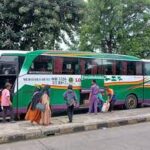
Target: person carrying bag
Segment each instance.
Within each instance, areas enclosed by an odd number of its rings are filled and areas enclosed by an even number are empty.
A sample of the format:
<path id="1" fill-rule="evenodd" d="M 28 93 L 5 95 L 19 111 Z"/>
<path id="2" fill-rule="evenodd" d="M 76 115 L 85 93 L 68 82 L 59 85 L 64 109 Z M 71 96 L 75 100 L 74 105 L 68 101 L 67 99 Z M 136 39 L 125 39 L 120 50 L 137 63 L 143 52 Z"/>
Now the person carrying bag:
<path id="1" fill-rule="evenodd" d="M 99 111 L 102 111 L 102 108 L 105 101 L 103 97 L 101 92 L 100 91 L 97 95 L 98 101 L 98 105 Z"/>
<path id="2" fill-rule="evenodd" d="M 110 87 L 106 86 L 106 92 L 108 97 L 108 101 L 110 104 L 109 110 L 107 110 L 111 112 L 113 109 L 116 101 L 116 97 L 113 89 L 109 88 Z"/>

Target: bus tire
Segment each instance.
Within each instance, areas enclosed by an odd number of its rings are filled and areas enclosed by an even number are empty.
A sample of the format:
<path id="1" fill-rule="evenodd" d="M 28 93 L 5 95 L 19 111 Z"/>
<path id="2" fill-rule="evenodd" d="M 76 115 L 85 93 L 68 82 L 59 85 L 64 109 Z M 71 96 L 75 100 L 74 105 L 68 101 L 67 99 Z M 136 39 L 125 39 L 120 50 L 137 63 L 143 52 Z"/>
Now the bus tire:
<path id="1" fill-rule="evenodd" d="M 126 99 L 125 104 L 126 109 L 133 109 L 137 107 L 137 97 L 135 95 L 131 94 L 129 95 L 128 95 Z"/>

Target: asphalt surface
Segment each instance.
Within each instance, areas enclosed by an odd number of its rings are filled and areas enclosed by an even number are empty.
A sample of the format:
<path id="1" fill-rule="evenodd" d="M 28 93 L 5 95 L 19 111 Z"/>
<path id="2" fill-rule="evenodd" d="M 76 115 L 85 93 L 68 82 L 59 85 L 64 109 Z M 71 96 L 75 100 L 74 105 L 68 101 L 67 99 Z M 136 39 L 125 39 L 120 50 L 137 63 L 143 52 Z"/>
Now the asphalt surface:
<path id="1" fill-rule="evenodd" d="M 97 115 L 91 114 L 79 114 L 74 115 L 73 119 L 73 123 L 68 123 L 68 116 L 52 117 L 51 124 L 47 126 L 38 125 L 34 125 L 32 124 L 28 121 L 18 121 L 14 123 L 6 122 L 8 123 L 0 123 L 0 144 L 7 143 L 36 139 L 38 138 L 42 138 L 50 136 L 58 136 L 58 135 L 85 131 L 96 130 L 121 126 L 146 122 L 150 122 L 150 108 L 140 108 L 142 109 L 123 110 L 104 113 L 98 113 Z"/>
<path id="2" fill-rule="evenodd" d="M 150 148 L 150 123 L 139 123 L 141 124 L 130 125 L 118 127 L 110 128 L 106 128 L 98 130 L 68 134 L 57 136 L 40 139 L 33 140 L 20 142 L 11 143 L 3 144 L 0 145 L 0 150 L 25 150 L 29 149 L 44 150 L 92 150 L 90 149 L 97 150 L 149 150 Z"/>

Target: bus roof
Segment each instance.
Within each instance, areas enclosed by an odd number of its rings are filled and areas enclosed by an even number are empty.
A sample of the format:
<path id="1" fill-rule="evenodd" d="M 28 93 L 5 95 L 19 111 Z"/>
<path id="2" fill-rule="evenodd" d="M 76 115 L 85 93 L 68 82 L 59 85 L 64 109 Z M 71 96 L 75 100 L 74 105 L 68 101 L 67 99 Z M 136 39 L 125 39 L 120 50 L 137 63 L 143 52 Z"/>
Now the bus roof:
<path id="1" fill-rule="evenodd" d="M 119 60 L 134 61 L 140 61 L 142 60 L 138 58 L 133 56 L 125 55 L 116 54 L 102 53 L 87 52 L 79 51 L 60 51 L 54 50 L 56 51 L 48 50 L 35 50 L 37 51 L 33 51 L 27 54 L 30 55 L 36 55 L 40 54 L 45 55 L 55 56 L 66 57 L 71 57 L 86 58 L 97 58 L 115 60 Z"/>
<path id="2" fill-rule="evenodd" d="M 56 56 L 65 57 L 69 57 L 86 58 L 97 58 L 114 60 L 118 60 L 135 61 L 140 61 L 142 60 L 138 58 L 133 56 L 117 54 L 101 53 L 88 52 L 78 51 L 67 51 L 51 50 L 43 50 L 29 51 L 13 50 L 0 50 L 0 56 L 6 56 L 4 55 L 10 56 L 8 55 L 19 56 L 23 56 L 28 55 L 32 57 L 32 55 L 37 55 L 37 56 L 41 54 L 44 55 Z"/>
<path id="3" fill-rule="evenodd" d="M 143 62 L 150 62 L 150 59 L 142 59 Z"/>
<path id="4" fill-rule="evenodd" d="M 0 50 L 0 56 L 4 56 L 7 55 L 8 56 L 10 55 L 13 56 L 11 55 L 16 56 L 24 56 L 30 51 L 23 51 L 19 50 L 21 51 L 17 50 Z"/>

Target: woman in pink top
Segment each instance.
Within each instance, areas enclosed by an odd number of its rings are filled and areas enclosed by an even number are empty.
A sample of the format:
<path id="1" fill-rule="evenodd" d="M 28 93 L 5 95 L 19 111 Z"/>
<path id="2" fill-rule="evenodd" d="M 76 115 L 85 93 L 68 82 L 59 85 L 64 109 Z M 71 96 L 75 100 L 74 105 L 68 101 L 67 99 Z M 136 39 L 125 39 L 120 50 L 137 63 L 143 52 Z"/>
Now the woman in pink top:
<path id="1" fill-rule="evenodd" d="M 7 111 L 9 110 L 11 119 L 12 122 L 14 119 L 13 109 L 11 100 L 10 99 L 10 91 L 9 91 L 11 88 L 11 84 L 10 83 L 6 83 L 5 86 L 5 88 L 2 92 L 1 101 L 1 105 L 3 112 L 3 122 L 7 121 L 6 120 Z"/>

